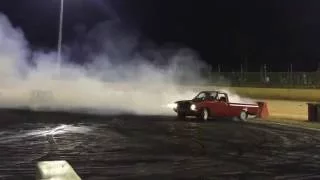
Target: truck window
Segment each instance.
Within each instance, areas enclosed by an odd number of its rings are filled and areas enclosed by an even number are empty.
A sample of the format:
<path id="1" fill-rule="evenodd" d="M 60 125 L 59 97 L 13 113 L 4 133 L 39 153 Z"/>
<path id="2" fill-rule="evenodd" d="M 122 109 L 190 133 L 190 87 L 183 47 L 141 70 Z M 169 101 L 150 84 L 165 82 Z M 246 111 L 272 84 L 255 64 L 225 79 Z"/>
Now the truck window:
<path id="1" fill-rule="evenodd" d="M 210 93 L 210 94 L 208 98 L 208 100 L 215 100 L 217 97 L 217 92 L 214 92 Z"/>
<path id="2" fill-rule="evenodd" d="M 201 93 L 197 96 L 196 97 L 195 99 L 200 100 L 200 99 L 204 99 L 206 96 L 206 94 L 205 93 Z"/>
<path id="3" fill-rule="evenodd" d="M 193 99 L 199 101 L 199 100 L 203 101 L 204 100 L 215 100 L 217 96 L 217 92 L 209 93 L 211 92 L 204 92 L 200 93 Z"/>
<path id="4" fill-rule="evenodd" d="M 222 93 L 219 93 L 217 99 L 220 101 L 226 102 L 227 100 L 226 95 Z"/>

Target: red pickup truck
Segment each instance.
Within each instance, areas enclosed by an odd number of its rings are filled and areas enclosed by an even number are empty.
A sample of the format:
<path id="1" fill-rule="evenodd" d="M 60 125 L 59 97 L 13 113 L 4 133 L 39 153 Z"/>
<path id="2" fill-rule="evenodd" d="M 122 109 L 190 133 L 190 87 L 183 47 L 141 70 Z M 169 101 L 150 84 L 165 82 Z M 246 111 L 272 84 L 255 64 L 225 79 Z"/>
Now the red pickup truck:
<path id="1" fill-rule="evenodd" d="M 179 101 L 175 102 L 174 110 L 177 114 L 179 118 L 183 118 L 186 116 L 195 116 L 203 120 L 208 120 L 209 118 L 222 117 L 237 117 L 243 121 L 247 120 L 249 114 L 255 116 L 259 114 L 260 108 L 258 104 L 251 104 L 235 103 L 229 102 L 228 94 L 224 92 L 216 91 L 202 91 L 191 100 L 187 100 Z"/>

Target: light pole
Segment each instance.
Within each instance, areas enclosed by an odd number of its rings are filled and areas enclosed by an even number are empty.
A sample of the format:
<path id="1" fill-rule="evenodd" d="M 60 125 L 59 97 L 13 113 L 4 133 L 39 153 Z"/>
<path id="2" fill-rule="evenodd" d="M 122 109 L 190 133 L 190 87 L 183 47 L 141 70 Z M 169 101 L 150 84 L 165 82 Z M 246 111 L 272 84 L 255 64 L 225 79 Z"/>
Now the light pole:
<path id="1" fill-rule="evenodd" d="M 63 16 L 64 4 L 64 0 L 61 0 L 60 5 L 60 13 L 59 28 L 59 36 L 58 40 L 57 59 L 58 72 L 60 72 L 61 62 L 61 52 L 62 42 L 62 38 L 63 22 Z"/>

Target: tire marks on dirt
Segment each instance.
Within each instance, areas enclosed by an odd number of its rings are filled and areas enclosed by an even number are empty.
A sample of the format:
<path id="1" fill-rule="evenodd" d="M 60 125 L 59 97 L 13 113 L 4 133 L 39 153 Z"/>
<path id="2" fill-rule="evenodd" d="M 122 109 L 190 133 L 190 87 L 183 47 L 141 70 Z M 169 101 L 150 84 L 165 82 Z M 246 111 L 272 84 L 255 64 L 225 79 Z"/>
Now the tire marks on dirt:
<path id="1" fill-rule="evenodd" d="M 197 122 L 192 120 L 178 121 L 171 117 L 123 116 L 110 116 L 98 118 L 87 118 L 78 122 L 74 119 L 69 123 L 54 123 L 50 122 L 32 123 L 17 123 L 2 129 L 0 136 L 0 175 L 5 179 L 33 179 L 35 162 L 41 160 L 50 160 L 63 159 L 68 160 L 83 179 L 172 179 L 176 178 L 189 179 L 209 178 L 214 179 L 287 179 L 317 177 L 320 166 L 320 145 L 320 136 L 314 131 L 271 124 L 243 123 L 228 121 Z"/>

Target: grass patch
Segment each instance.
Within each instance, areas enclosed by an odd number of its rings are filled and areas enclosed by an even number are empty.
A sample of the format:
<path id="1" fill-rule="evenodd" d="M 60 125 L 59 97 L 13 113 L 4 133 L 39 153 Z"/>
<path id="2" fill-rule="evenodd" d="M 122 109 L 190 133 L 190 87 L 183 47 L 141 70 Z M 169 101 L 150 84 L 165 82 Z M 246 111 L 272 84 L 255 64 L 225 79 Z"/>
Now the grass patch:
<path id="1" fill-rule="evenodd" d="M 304 120 L 308 119 L 308 107 L 306 102 L 300 101 L 295 101 L 275 100 L 265 100 L 268 104 L 268 108 L 270 117 L 274 118 L 283 119 L 291 119 Z"/>
<path id="2" fill-rule="evenodd" d="M 259 99 L 279 99 L 284 100 L 305 101 L 312 101 L 312 102 L 316 101 L 320 101 L 320 90 L 314 89 L 292 89 L 272 88 L 258 88 L 238 87 L 230 87 L 229 89 L 233 90 L 234 91 L 238 94 L 242 96 Z"/>

